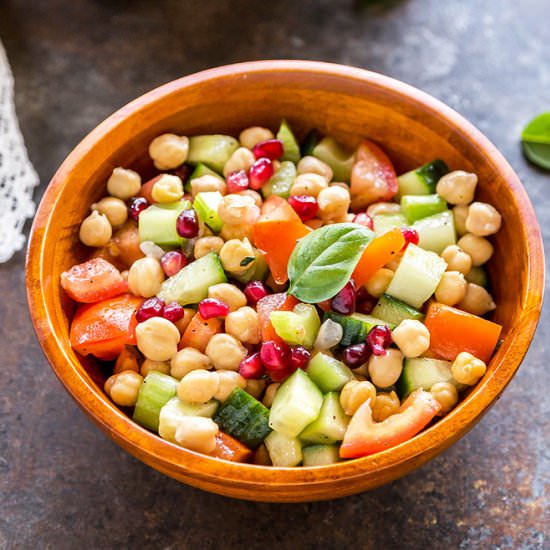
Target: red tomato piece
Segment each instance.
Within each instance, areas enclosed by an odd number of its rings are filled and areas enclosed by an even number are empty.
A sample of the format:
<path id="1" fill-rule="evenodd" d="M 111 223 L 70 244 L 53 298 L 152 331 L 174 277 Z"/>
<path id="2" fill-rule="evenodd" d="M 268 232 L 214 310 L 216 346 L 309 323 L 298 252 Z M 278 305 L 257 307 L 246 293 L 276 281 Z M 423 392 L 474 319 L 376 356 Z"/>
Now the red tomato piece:
<path id="1" fill-rule="evenodd" d="M 138 194 L 138 196 L 143 197 L 151 204 L 157 202 L 153 198 L 152 194 L 152 190 L 154 185 L 162 176 L 161 174 L 149 180 L 142 185 Z"/>

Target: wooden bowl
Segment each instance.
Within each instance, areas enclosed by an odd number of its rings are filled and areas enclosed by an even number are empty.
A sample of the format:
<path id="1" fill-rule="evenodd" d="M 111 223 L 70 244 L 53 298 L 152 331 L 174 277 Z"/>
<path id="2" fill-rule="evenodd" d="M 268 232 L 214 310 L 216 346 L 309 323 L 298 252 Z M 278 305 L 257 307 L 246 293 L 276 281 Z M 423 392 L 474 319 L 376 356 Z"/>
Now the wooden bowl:
<path id="1" fill-rule="evenodd" d="M 475 425 L 511 380 L 527 350 L 538 321 L 542 300 L 544 273 L 543 247 L 536 217 L 520 180 L 500 153 L 477 129 L 448 107 L 415 88 L 381 75 L 354 68 L 315 62 L 291 61 L 263 61 L 226 66 L 184 77 L 144 95 L 116 112 L 89 134 L 66 159 L 47 188 L 33 223 L 27 258 L 27 286 L 30 311 L 38 338 L 56 375 L 88 416 L 119 445 L 148 465 L 176 479 L 202 489 L 233 497 L 262 501 L 309 501 L 335 498 L 374 488 L 410 472 L 454 443 Z M 475 171 L 480 179 L 478 197 L 493 204 L 503 215 L 504 225 L 494 240 L 496 251 L 490 265 L 493 291 L 498 306 L 493 319 L 503 325 L 503 341 L 482 380 L 451 413 L 408 442 L 368 457 L 316 468 L 278 468 L 231 463 L 191 452 L 165 441 L 134 423 L 106 397 L 101 387 L 106 374 L 92 359 L 81 360 L 69 346 L 68 331 L 73 306 L 60 290 L 59 273 L 87 256 L 78 241 L 78 227 L 92 203 L 105 194 L 105 181 L 115 166 L 133 167 L 145 174 L 152 169 L 147 153 L 147 145 L 156 135 L 170 130 L 186 135 L 221 132 L 236 134 L 242 128 L 257 124 L 276 128 L 281 118 L 286 116 L 301 136 L 313 127 L 353 147 L 361 137 L 368 137 L 382 144 L 400 173 L 438 157 L 444 159 L 451 168 Z"/>

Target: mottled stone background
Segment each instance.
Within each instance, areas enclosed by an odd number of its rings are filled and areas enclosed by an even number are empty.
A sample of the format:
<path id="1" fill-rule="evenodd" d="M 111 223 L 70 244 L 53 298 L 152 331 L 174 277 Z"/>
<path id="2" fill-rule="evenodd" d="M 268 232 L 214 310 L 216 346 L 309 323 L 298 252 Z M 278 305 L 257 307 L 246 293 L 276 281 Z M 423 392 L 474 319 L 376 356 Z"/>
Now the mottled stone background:
<path id="1" fill-rule="evenodd" d="M 416 473 L 372 492 L 332 502 L 291 505 L 257 504 L 230 500 L 186 487 L 153 471 L 121 451 L 84 417 L 49 369 L 34 336 L 26 310 L 22 252 L 0 269 L 0 336 L 2 355 L 0 382 L 0 548 L 270 548 L 549 548 L 550 430 L 550 354 L 545 351 L 550 332 L 544 316 L 526 361 L 501 399 L 469 435 Z M 546 237 L 550 236 L 550 176 L 529 165 L 521 155 L 518 139 L 522 126 L 535 114 L 550 109 L 550 6 L 547 0 L 410 0 L 368 3 L 363 9 L 349 0 L 279 0 L 274 2 L 145 0 L 3 0 L 0 4 L 0 31 L 15 73 L 17 109 L 31 157 L 43 182 L 36 199 L 67 152 L 99 121 L 137 95 L 176 77 L 209 67 L 244 60 L 268 58 L 306 58 L 346 63 L 385 73 L 419 87 L 451 105 L 477 125 L 503 151 L 521 177 L 536 208 Z"/>

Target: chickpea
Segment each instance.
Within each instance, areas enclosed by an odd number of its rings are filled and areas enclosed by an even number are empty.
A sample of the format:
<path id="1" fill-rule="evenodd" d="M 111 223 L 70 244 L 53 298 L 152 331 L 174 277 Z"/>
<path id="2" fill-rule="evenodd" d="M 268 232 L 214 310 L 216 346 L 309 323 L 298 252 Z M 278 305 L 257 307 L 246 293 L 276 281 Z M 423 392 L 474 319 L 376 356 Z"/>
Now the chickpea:
<path id="1" fill-rule="evenodd" d="M 458 271 L 446 271 L 443 275 L 435 292 L 435 297 L 438 302 L 451 306 L 453 306 L 460 302 L 465 297 L 467 286 L 467 282 L 463 274 Z"/>
<path id="2" fill-rule="evenodd" d="M 217 391 L 214 396 L 215 399 L 221 402 L 225 401 L 236 387 L 243 389 L 246 389 L 247 381 L 238 372 L 230 370 L 219 370 L 212 373 L 218 376 L 219 384 Z"/>
<path id="3" fill-rule="evenodd" d="M 394 390 L 388 393 L 384 392 L 378 393 L 371 408 L 373 419 L 377 422 L 381 422 L 393 415 L 399 412 L 400 406 L 400 401 Z"/>
<path id="4" fill-rule="evenodd" d="M 112 227 L 117 227 L 122 225 L 128 220 L 128 210 L 126 204 L 121 199 L 114 197 L 105 197 L 98 202 L 92 205 L 92 210 L 96 210 L 101 214 L 106 216 Z"/>
<path id="5" fill-rule="evenodd" d="M 400 204 L 391 202 L 377 202 L 368 206 L 366 213 L 371 217 L 379 215 L 394 214 L 401 212 L 401 208 Z"/>
<path id="6" fill-rule="evenodd" d="M 216 369 L 237 371 L 241 362 L 247 355 L 247 350 L 236 338 L 229 334 L 216 334 L 211 337 L 205 350 L 206 354 L 210 359 Z"/>
<path id="7" fill-rule="evenodd" d="M 476 384 L 481 377 L 483 377 L 486 371 L 486 364 L 481 360 L 477 358 L 468 352 L 461 352 L 455 359 L 452 365 L 451 370 L 453 377 L 459 384 L 472 385 Z"/>
<path id="8" fill-rule="evenodd" d="M 154 317 L 138 324 L 136 328 L 137 347 L 146 358 L 156 361 L 168 361 L 176 354 L 180 336 L 178 329 L 172 322 L 160 317 Z"/>
<path id="9" fill-rule="evenodd" d="M 321 190 L 317 198 L 320 216 L 323 221 L 339 221 L 347 215 L 351 200 L 349 191 L 339 186 L 334 186 L 334 185 L 322 190 Z"/>
<path id="10" fill-rule="evenodd" d="M 189 416 L 182 417 L 176 429 L 175 435 L 175 439 L 178 444 L 193 451 L 204 453 L 210 453 L 214 451 L 217 445 L 216 436 L 219 431 L 218 425 L 211 419 L 203 417 L 196 417 Z"/>
<path id="11" fill-rule="evenodd" d="M 170 375 L 175 378 L 180 380 L 190 372 L 194 370 L 208 370 L 212 368 L 212 364 L 209 358 L 198 350 L 192 347 L 183 348 L 173 355 L 170 361 Z"/>
<path id="12" fill-rule="evenodd" d="M 313 156 L 306 156 L 301 158 L 297 166 L 297 174 L 317 174 L 321 176 L 325 179 L 327 183 L 331 183 L 333 176 L 333 170 L 328 164 Z"/>
<path id="13" fill-rule="evenodd" d="M 450 245 L 445 248 L 441 254 L 441 256 L 447 264 L 447 271 L 459 271 L 465 276 L 470 272 L 472 265 L 472 258 L 467 254 L 457 245 Z"/>
<path id="14" fill-rule="evenodd" d="M 169 174 L 163 174 L 154 184 L 152 188 L 151 194 L 154 200 L 159 203 L 167 203 L 177 201 L 183 197 L 184 193 L 183 182 L 178 176 Z"/>
<path id="15" fill-rule="evenodd" d="M 255 205 L 260 208 L 262 206 L 263 202 L 262 196 L 256 191 L 255 191 L 251 189 L 246 189 L 237 193 L 236 194 L 240 196 L 246 196 L 252 199 L 253 200 Z"/>
<path id="16" fill-rule="evenodd" d="M 182 335 L 187 328 L 196 313 L 194 309 L 188 308 L 184 308 L 184 313 L 183 317 L 174 323 L 177 328 Z"/>
<path id="17" fill-rule="evenodd" d="M 458 244 L 472 259 L 473 266 L 480 266 L 484 264 L 492 257 L 494 250 L 493 246 L 487 239 L 468 233 L 462 237 L 458 242 Z"/>
<path id="18" fill-rule="evenodd" d="M 371 355 L 368 362 L 368 370 L 372 383 L 381 388 L 386 388 L 393 385 L 399 378 L 401 374 L 403 366 L 403 354 L 398 349 L 389 348 L 384 355 Z"/>
<path id="19" fill-rule="evenodd" d="M 169 374 L 170 370 L 170 366 L 168 362 L 162 361 L 154 361 L 149 359 L 145 359 L 142 364 L 140 370 L 140 374 L 145 377 L 152 371 L 160 372 L 165 374 Z"/>
<path id="20" fill-rule="evenodd" d="M 304 223 L 309 227 L 314 230 L 319 228 L 323 226 L 323 222 L 322 220 L 317 218 L 313 218 L 313 219 L 305 221 Z"/>
<path id="21" fill-rule="evenodd" d="M 143 376 L 132 370 L 127 370 L 109 377 L 105 383 L 104 388 L 105 392 L 109 395 L 113 402 L 120 406 L 130 407 L 135 405 L 141 385 L 143 381 Z"/>
<path id="22" fill-rule="evenodd" d="M 371 382 L 365 381 L 352 380 L 343 386 L 340 396 L 340 403 L 346 415 L 352 416 L 363 403 L 370 399 L 371 406 L 376 398 L 376 388 Z"/>
<path id="23" fill-rule="evenodd" d="M 228 306 L 231 312 L 235 311 L 247 305 L 247 299 L 244 293 L 236 286 L 228 283 L 221 283 L 208 288 L 208 297 L 220 300 Z"/>
<path id="24" fill-rule="evenodd" d="M 488 236 L 497 233 L 501 226 L 502 222 L 502 218 L 499 212 L 490 204 L 479 202 L 474 202 L 469 206 L 468 216 L 466 220 L 466 228 L 469 232 L 481 237 Z"/>
<path id="25" fill-rule="evenodd" d="M 476 174 L 467 172 L 461 170 L 457 170 L 444 175 L 438 182 L 436 186 L 436 193 L 446 201 L 451 204 L 463 206 L 470 204 L 474 200 L 474 196 L 478 178 Z"/>
<path id="26" fill-rule="evenodd" d="M 393 259 L 384 266 L 385 267 L 395 272 L 399 266 L 403 256 L 403 252 L 398 252 L 398 253 L 394 255 Z"/>
<path id="27" fill-rule="evenodd" d="M 120 354 L 117 359 L 113 368 L 113 373 L 116 374 L 120 373 L 124 371 L 132 370 L 136 372 L 140 372 L 139 359 L 139 354 L 134 346 L 127 345 Z"/>
<path id="28" fill-rule="evenodd" d="M 370 295 L 377 298 L 384 294 L 394 276 L 394 272 L 390 269 L 386 268 L 381 268 L 370 278 L 366 284 L 366 289 Z"/>
<path id="29" fill-rule="evenodd" d="M 170 133 L 166 133 L 155 138 L 149 145 L 149 154 L 158 170 L 170 170 L 179 167 L 186 161 L 189 148 L 189 139 L 184 136 L 180 136 Z"/>
<path id="30" fill-rule="evenodd" d="M 260 214 L 260 210 L 256 205 L 253 199 L 245 195 L 231 194 L 225 196 L 218 206 L 218 214 L 221 220 L 224 224 L 237 225 L 241 225 L 252 224 L 256 222 Z"/>
<path id="31" fill-rule="evenodd" d="M 417 320 L 405 319 L 392 331 L 392 336 L 395 343 L 399 348 L 405 357 L 410 358 L 418 357 L 430 348 L 430 333 L 427 327 L 421 322 Z"/>
<path id="32" fill-rule="evenodd" d="M 352 372 L 356 380 L 362 381 L 368 379 L 368 362 L 363 363 L 363 364 L 356 368 L 354 368 Z"/>
<path id="33" fill-rule="evenodd" d="M 107 182 L 107 190 L 110 195 L 124 201 L 136 195 L 141 190 L 141 176 L 136 172 L 132 170 L 120 167 L 116 167 L 113 171 Z"/>
<path id="34" fill-rule="evenodd" d="M 195 259 L 200 258 L 211 252 L 219 253 L 225 241 L 221 238 L 216 236 L 209 236 L 207 237 L 202 237 L 196 240 L 194 244 L 194 255 Z"/>
<path id="35" fill-rule="evenodd" d="M 241 147 L 234 151 L 233 153 L 226 162 L 223 169 L 223 175 L 227 178 L 229 174 L 242 170 L 248 172 L 249 168 L 253 165 L 256 159 L 253 153 L 247 147 Z"/>
<path id="36" fill-rule="evenodd" d="M 430 392 L 439 403 L 441 405 L 441 409 L 439 415 L 443 416 L 452 410 L 458 402 L 458 393 L 454 384 L 447 382 L 441 382 L 431 385 Z"/>
<path id="37" fill-rule="evenodd" d="M 249 224 L 244 225 L 240 225 L 224 224 L 219 234 L 219 236 L 225 241 L 236 240 L 253 239 L 253 226 Z"/>
<path id="38" fill-rule="evenodd" d="M 180 381 L 177 388 L 178 397 L 183 401 L 199 403 L 205 403 L 213 398 L 218 390 L 219 384 L 219 379 L 216 373 L 201 369 L 196 369 L 186 374 Z"/>
<path id="39" fill-rule="evenodd" d="M 251 395 L 258 400 L 260 399 L 265 389 L 266 385 L 266 381 L 262 379 L 247 379 L 246 382 L 245 391 Z"/>
<path id="40" fill-rule="evenodd" d="M 165 275 L 160 263 L 157 259 L 150 257 L 146 257 L 136 260 L 130 267 L 128 277 L 128 282 L 131 292 L 137 296 L 141 296 L 147 298 L 151 297 L 157 294 L 164 279 Z"/>
<path id="41" fill-rule="evenodd" d="M 262 402 L 266 407 L 270 408 L 272 405 L 275 395 L 277 391 L 280 386 L 280 383 L 271 383 L 266 389 Z"/>
<path id="42" fill-rule="evenodd" d="M 260 341 L 260 326 L 259 317 L 256 311 L 252 307 L 245 306 L 228 314 L 225 319 L 225 329 L 227 333 L 233 336 L 238 340 L 244 343 L 251 344 L 258 344 Z"/>
<path id="43" fill-rule="evenodd" d="M 218 177 L 211 175 L 207 174 L 200 177 L 194 178 L 190 180 L 191 193 L 193 198 L 200 192 L 213 192 L 217 191 L 224 195 L 226 194 L 226 185 L 225 181 Z"/>
<path id="44" fill-rule="evenodd" d="M 255 251 L 254 250 L 248 239 L 240 240 L 236 239 L 232 239 L 224 243 L 224 244 L 220 251 L 219 256 L 220 260 L 225 271 L 231 274 L 241 274 L 248 270 L 256 259 Z M 253 258 L 253 260 L 249 262 L 248 258 Z"/>
<path id="45" fill-rule="evenodd" d="M 473 283 L 468 282 L 464 298 L 459 302 L 457 307 L 475 315 L 481 316 L 495 309 L 496 305 L 490 293 L 483 287 Z"/>
<path id="46" fill-rule="evenodd" d="M 322 190 L 328 188 L 328 181 L 322 176 L 315 173 L 304 173 L 297 176 L 290 190 L 290 195 L 307 195 L 317 197 Z"/>
<path id="47" fill-rule="evenodd" d="M 242 146 L 251 149 L 257 144 L 270 139 L 274 139 L 274 135 L 272 131 L 266 128 L 255 126 L 244 129 L 239 136 L 239 140 Z"/>
<path id="48" fill-rule="evenodd" d="M 466 221 L 468 214 L 469 206 L 455 206 L 452 210 L 454 221 L 455 229 L 458 236 L 462 236 L 467 233 L 466 225 Z"/>
<path id="49" fill-rule="evenodd" d="M 112 237 L 112 228 L 106 216 L 95 210 L 89 216 L 84 219 L 80 226 L 79 235 L 80 241 L 87 246 L 100 247 L 107 245 Z"/>

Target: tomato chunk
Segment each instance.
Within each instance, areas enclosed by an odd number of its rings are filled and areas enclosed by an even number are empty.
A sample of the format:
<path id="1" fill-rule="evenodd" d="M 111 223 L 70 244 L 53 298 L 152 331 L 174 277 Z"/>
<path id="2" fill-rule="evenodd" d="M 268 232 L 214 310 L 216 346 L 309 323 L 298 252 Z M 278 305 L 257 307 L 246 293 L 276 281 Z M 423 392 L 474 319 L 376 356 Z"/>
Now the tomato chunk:
<path id="1" fill-rule="evenodd" d="M 199 313 L 196 313 L 188 325 L 180 341 L 180 349 L 184 347 L 193 347 L 204 353 L 205 350 L 209 341 L 213 335 L 221 332 L 222 330 L 223 321 L 217 318 L 203 319 Z"/>
<path id="2" fill-rule="evenodd" d="M 220 431 L 216 436 L 216 448 L 209 454 L 215 457 L 234 462 L 249 462 L 253 455 L 253 451 L 232 437 Z"/>

